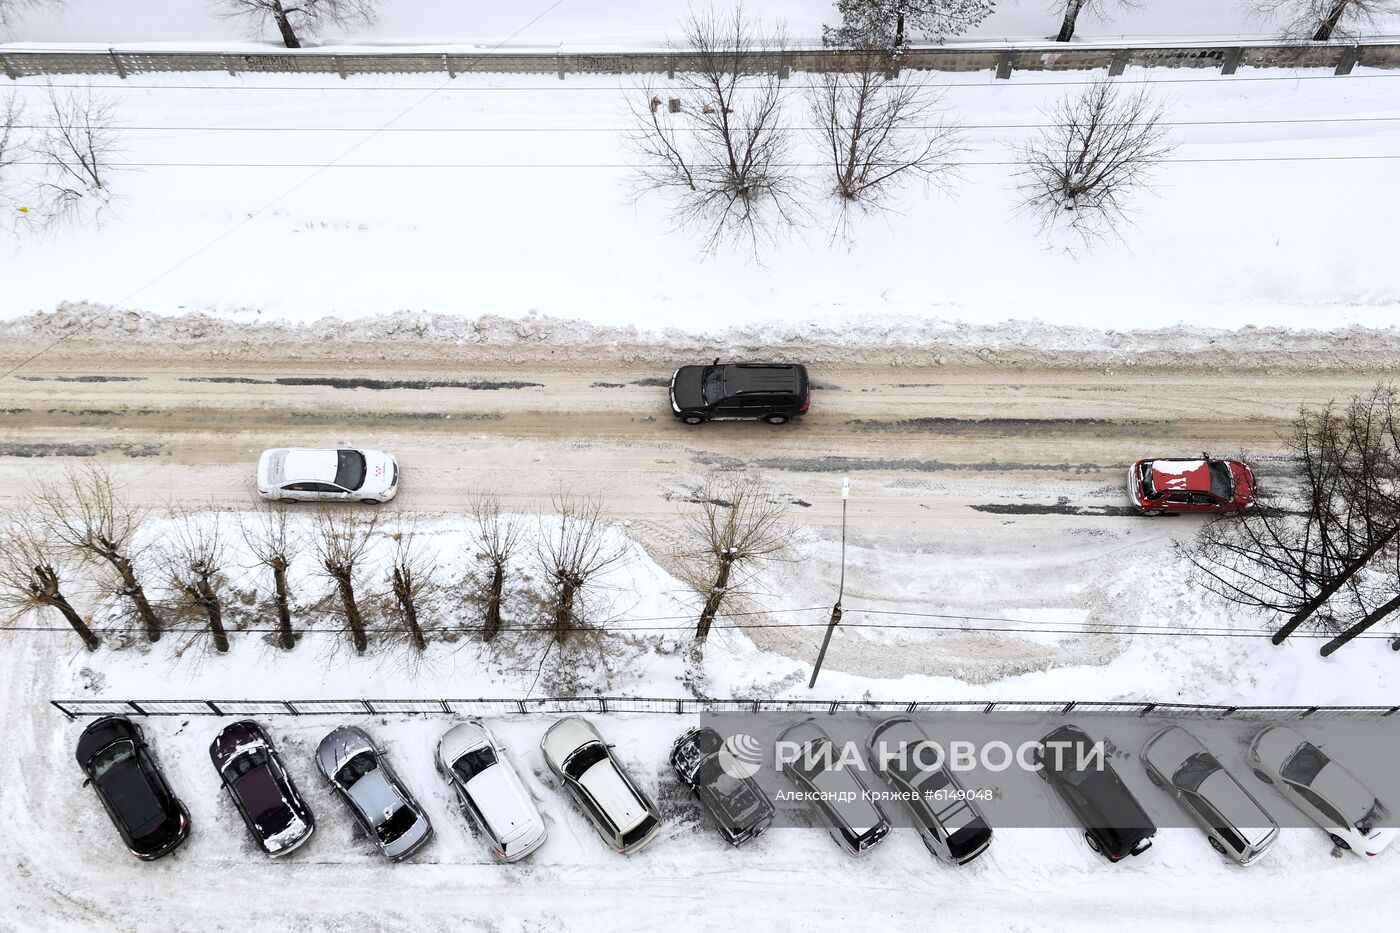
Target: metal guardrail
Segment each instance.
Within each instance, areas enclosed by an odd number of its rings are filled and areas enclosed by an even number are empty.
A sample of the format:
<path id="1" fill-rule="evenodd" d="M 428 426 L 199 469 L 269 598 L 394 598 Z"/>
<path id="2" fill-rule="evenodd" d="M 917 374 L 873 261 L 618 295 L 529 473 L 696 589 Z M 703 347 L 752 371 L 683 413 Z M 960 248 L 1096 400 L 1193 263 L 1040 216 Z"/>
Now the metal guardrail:
<path id="1" fill-rule="evenodd" d="M 69 718 L 105 715 L 167 716 L 172 715 L 223 716 L 381 715 L 390 714 L 469 716 L 571 713 L 660 713 L 665 714 L 771 712 L 816 713 L 858 712 L 1042 713 L 1067 714 L 1071 712 L 1184 716 L 1215 719 L 1232 718 L 1384 717 L 1400 712 L 1400 706 L 1240 706 L 1144 702 L 1022 701 L 891 701 L 792 699 L 715 699 L 616 697 L 585 697 L 525 699 L 341 699 L 285 700 L 260 699 L 156 700 L 56 699 L 50 703 Z"/>
<path id="2" fill-rule="evenodd" d="M 665 74 L 693 70 L 698 58 L 695 54 L 654 51 L 592 54 L 497 52 L 359 52 L 339 54 L 318 49 L 269 52 L 108 50 L 0 50 L 0 70 L 11 80 L 36 76 L 71 75 L 114 75 L 123 79 L 136 75 L 171 72 L 244 74 L 291 73 L 335 74 L 344 79 L 354 75 L 414 73 L 446 74 L 449 78 L 472 73 L 555 75 L 562 79 L 571 74 Z M 987 47 L 941 46 L 908 49 L 900 58 L 900 68 L 923 71 L 969 72 L 993 70 L 999 79 L 1009 79 L 1015 71 L 1066 71 L 1107 68 L 1112 75 L 1121 74 L 1126 67 L 1218 68 L 1222 74 L 1232 74 L 1241 66 L 1257 68 L 1286 67 L 1332 68 L 1337 75 L 1349 74 L 1356 66 L 1387 69 L 1400 67 L 1400 39 L 1385 38 L 1359 43 L 1256 43 L 1161 46 L 1069 45 Z M 824 49 L 755 52 L 753 58 L 764 68 L 786 78 L 791 71 L 826 72 L 849 70 L 853 53 Z"/>

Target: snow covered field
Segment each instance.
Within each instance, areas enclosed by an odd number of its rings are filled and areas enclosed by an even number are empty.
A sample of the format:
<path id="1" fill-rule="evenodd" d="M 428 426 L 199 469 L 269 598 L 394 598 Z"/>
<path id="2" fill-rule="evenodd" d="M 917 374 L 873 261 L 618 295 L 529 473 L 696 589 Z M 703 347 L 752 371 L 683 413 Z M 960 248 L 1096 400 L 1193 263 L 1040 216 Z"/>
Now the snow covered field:
<path id="1" fill-rule="evenodd" d="M 861 221 L 854 248 L 831 243 L 824 217 L 756 265 L 740 254 L 702 261 L 696 240 L 673 232 L 660 202 L 631 203 L 622 91 L 613 78 L 460 77 L 435 92 L 437 78 L 406 76 L 351 80 L 289 76 L 155 76 L 101 82 L 127 129 L 122 158 L 140 166 L 115 178 L 120 201 L 102 223 L 47 232 L 28 229 L 0 244 L 0 268 L 7 270 L 0 315 L 12 317 L 79 299 L 155 312 L 211 311 L 240 320 L 340 318 L 413 310 L 473 317 L 538 315 L 700 333 L 767 320 L 835 325 L 856 318 L 996 322 L 1013 318 L 1127 331 L 1174 325 L 1321 327 L 1393 324 L 1400 283 L 1382 209 L 1400 151 L 1395 72 L 1358 73 L 1352 78 L 1246 70 L 1230 80 L 1199 72 L 1136 71 L 1124 79 L 1157 81 L 1170 106 L 1177 162 L 1161 167 L 1158 195 L 1144 197 L 1126 243 L 1075 256 L 1046 246 L 1029 218 L 1014 216 L 1013 167 L 969 163 L 951 196 L 909 191 L 893 215 Z M 968 125 L 969 162 L 1003 162 L 1046 103 L 1084 75 L 1018 75 L 1010 82 L 974 75 L 940 75 L 950 114 Z M 17 81 L 16 94 L 38 108 L 41 82 Z M 1285 161 L 1312 157 L 1382 157 L 1355 161 Z"/>

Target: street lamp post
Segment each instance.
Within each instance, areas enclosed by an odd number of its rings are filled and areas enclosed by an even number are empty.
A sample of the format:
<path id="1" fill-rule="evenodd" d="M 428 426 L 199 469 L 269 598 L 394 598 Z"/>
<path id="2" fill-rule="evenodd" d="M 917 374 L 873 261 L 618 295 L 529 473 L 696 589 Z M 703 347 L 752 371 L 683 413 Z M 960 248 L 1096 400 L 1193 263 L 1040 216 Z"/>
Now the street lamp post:
<path id="1" fill-rule="evenodd" d="M 849 477 L 843 478 L 841 488 L 842 513 L 840 580 L 837 599 L 833 607 L 822 645 L 817 658 L 809 684 L 809 690 L 813 689 L 821 669 L 835 628 L 842 618 L 842 600 L 844 592 L 847 510 L 850 488 Z"/>

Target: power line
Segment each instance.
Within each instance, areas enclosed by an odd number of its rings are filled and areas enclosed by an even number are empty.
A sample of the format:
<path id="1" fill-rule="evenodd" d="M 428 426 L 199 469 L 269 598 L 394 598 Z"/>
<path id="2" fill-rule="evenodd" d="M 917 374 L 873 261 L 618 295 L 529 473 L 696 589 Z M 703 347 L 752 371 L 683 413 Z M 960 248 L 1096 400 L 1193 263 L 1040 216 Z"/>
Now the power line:
<path id="1" fill-rule="evenodd" d="M 275 169 L 315 168 L 319 171 L 334 169 L 389 170 L 528 170 L 635 169 L 636 165 L 629 163 L 340 163 L 328 164 L 306 163 L 220 162 L 122 162 L 112 164 L 115 168 Z M 1204 164 L 1387 161 L 1400 159 L 1400 154 L 1359 154 L 1347 155 L 1167 158 L 1151 160 L 1153 164 Z M 1023 164 L 1015 160 L 959 160 L 941 163 L 951 167 L 1003 167 Z M 774 163 L 774 168 L 827 168 L 830 162 L 801 162 L 797 163 Z M 53 161 L 19 160 L 8 164 L 34 166 L 51 166 L 61 164 Z"/>

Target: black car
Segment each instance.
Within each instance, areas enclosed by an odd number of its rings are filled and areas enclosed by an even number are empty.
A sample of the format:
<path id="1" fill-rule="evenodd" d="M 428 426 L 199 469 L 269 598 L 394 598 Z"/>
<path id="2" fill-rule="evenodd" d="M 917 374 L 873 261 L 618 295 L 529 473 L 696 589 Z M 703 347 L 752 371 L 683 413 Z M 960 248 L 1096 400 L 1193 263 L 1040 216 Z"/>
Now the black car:
<path id="1" fill-rule="evenodd" d="M 679 779 L 690 788 L 716 823 L 723 838 L 732 845 L 739 846 L 763 833 L 773 822 L 776 810 L 751 776 L 736 777 L 722 768 L 720 754 L 725 742 L 715 729 L 707 727 L 697 727 L 684 732 L 673 744 L 669 760 Z"/>
<path id="2" fill-rule="evenodd" d="M 267 855 L 277 857 L 289 853 L 305 842 L 314 831 L 314 820 L 277 755 L 269 737 L 257 723 L 245 720 L 233 723 L 221 730 L 209 747 L 211 760 L 232 800 L 254 838 Z"/>
<path id="3" fill-rule="evenodd" d="M 795 758 L 786 764 L 781 756 L 778 760 L 779 770 L 790 777 L 827 827 L 832 838 L 850 854 L 857 855 L 874 846 L 890 832 L 891 824 L 879 803 L 861 777 L 858 769 L 845 764 L 827 733 L 813 721 L 805 720 L 791 725 L 779 735 L 778 742 L 796 750 Z"/>
<path id="4" fill-rule="evenodd" d="M 810 403 L 810 382 L 805 366 L 798 364 L 763 363 L 722 363 L 717 359 L 709 366 L 683 366 L 673 374 L 670 386 L 670 402 L 674 416 L 687 424 L 699 424 L 712 420 L 762 420 L 772 424 L 781 424 L 806 413 Z"/>
<path id="5" fill-rule="evenodd" d="M 151 755 L 139 727 L 125 717 L 113 716 L 96 720 L 85 728 L 78 741 L 76 758 L 88 779 L 83 783 L 92 785 L 131 853 L 142 860 L 154 860 L 173 852 L 188 837 L 189 819 L 186 810 L 174 795 Z"/>
<path id="6" fill-rule="evenodd" d="M 1150 848 L 1157 829 L 1150 818 L 1107 760 L 1107 755 L 1096 756 L 1093 752 L 1093 742 L 1086 733 L 1072 725 L 1064 725 L 1041 739 L 1042 747 L 1033 754 L 1034 762 L 1041 766 L 1037 773 L 1054 788 L 1085 828 L 1085 839 L 1092 850 L 1116 862 L 1130 855 L 1135 857 Z"/>

